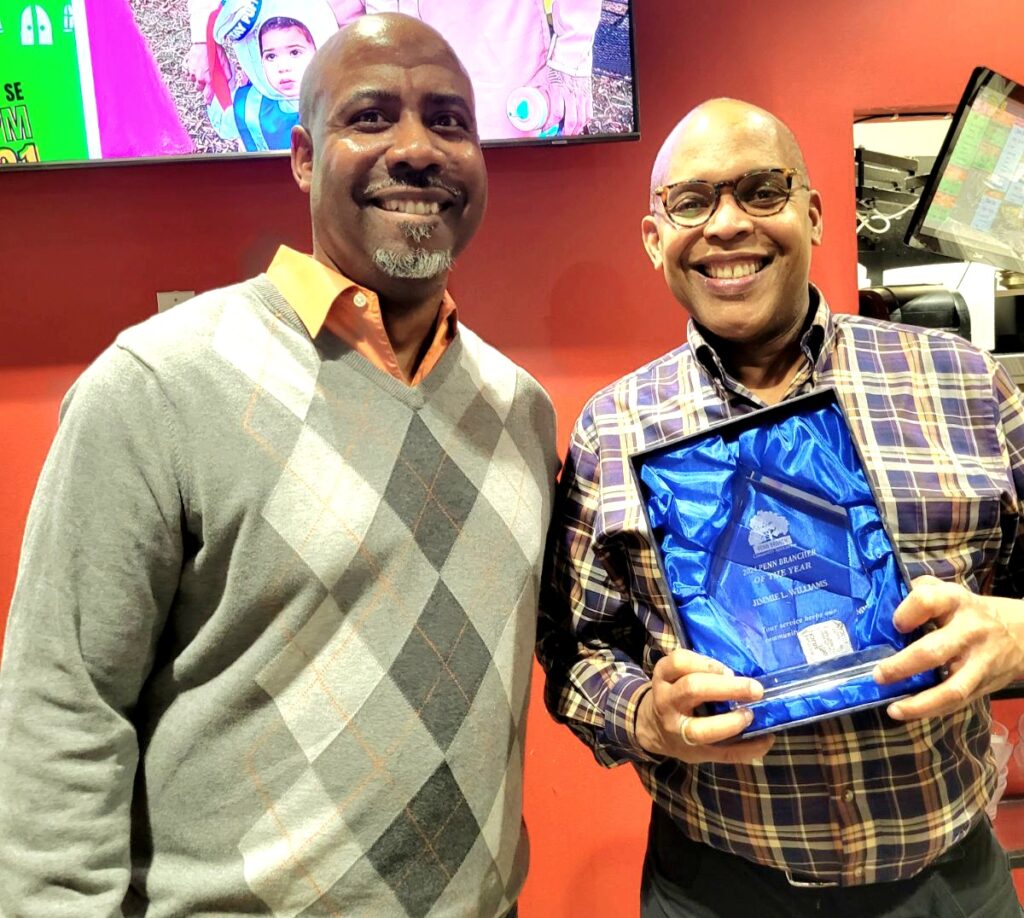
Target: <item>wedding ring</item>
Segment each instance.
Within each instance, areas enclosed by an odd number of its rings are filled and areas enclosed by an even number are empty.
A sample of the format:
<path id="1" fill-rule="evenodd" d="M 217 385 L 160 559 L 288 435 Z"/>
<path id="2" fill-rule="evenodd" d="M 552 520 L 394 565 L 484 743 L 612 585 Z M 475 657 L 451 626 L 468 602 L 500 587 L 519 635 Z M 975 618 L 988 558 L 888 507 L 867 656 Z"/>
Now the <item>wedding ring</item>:
<path id="1" fill-rule="evenodd" d="M 699 745 L 690 738 L 688 731 L 689 722 L 693 720 L 693 716 L 682 714 L 679 721 L 678 730 L 680 736 L 684 744 L 688 746 L 694 746 Z"/>

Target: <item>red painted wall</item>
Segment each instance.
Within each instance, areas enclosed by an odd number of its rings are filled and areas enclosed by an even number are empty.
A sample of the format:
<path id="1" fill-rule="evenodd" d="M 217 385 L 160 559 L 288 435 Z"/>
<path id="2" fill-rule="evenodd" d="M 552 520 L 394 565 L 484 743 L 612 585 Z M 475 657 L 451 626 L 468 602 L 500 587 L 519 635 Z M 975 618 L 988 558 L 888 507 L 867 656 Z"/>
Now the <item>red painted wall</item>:
<path id="1" fill-rule="evenodd" d="M 711 95 L 741 96 L 785 118 L 802 141 L 814 183 L 825 196 L 825 245 L 815 253 L 814 278 L 842 312 L 855 308 L 855 253 L 851 122 L 856 111 L 937 108 L 955 103 L 973 66 L 982 63 L 1024 81 L 1019 38 L 1024 0 L 988 0 L 942 5 L 929 0 L 799 0 L 693 3 L 688 0 L 635 0 L 643 140 L 638 143 L 488 152 L 492 198 L 485 226 L 453 275 L 464 321 L 531 370 L 549 388 L 559 410 L 562 443 L 582 402 L 596 387 L 678 343 L 685 319 L 645 260 L 638 234 L 651 162 L 662 138 L 685 109 Z M 0 337 L 0 426 L 5 458 L 0 500 L 0 610 L 8 609 L 25 513 L 55 422 L 57 403 L 71 380 L 122 328 L 152 313 L 157 289 L 206 289 L 250 275 L 265 266 L 279 242 L 309 247 L 305 200 L 294 190 L 284 160 L 268 160 L 3 174 L 0 180 L 3 333 Z M 533 868 L 523 900 L 524 918 L 634 916 L 648 804 L 631 770 L 602 771 L 565 729 L 553 725 L 541 709 L 537 679 L 528 748 L 527 815 L 533 841 Z"/>

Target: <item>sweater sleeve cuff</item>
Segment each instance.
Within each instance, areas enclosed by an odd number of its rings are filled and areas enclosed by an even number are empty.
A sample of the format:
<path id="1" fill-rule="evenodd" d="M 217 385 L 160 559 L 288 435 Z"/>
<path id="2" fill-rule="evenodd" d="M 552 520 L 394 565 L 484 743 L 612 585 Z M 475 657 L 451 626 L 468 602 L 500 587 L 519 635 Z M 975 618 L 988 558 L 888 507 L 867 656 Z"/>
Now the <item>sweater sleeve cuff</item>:
<path id="1" fill-rule="evenodd" d="M 547 63 L 550 68 L 575 77 L 592 77 L 593 61 L 593 55 L 589 47 L 574 47 L 574 42 L 567 40 L 552 44 Z"/>

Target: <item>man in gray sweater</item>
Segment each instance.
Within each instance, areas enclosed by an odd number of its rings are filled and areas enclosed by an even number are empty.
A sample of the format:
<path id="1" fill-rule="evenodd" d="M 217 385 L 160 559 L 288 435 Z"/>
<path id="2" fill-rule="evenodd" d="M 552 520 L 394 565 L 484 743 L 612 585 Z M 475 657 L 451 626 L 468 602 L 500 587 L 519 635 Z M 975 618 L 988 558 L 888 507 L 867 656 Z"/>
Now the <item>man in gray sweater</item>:
<path id="1" fill-rule="evenodd" d="M 209 293 L 122 333 L 69 392 L 30 514 L 0 672 L 0 914 L 13 918 L 74 916 L 385 915 L 499 916 L 512 912 L 525 876 L 527 851 L 521 816 L 523 740 L 541 558 L 555 464 L 553 408 L 537 382 L 462 326 L 445 284 L 452 261 L 474 234 L 485 207 L 486 183 L 468 78 L 442 37 L 415 19 L 394 15 L 364 18 L 323 45 L 305 77 L 291 157 L 293 177 L 311 201 L 313 256 L 281 248 L 264 275 Z"/>

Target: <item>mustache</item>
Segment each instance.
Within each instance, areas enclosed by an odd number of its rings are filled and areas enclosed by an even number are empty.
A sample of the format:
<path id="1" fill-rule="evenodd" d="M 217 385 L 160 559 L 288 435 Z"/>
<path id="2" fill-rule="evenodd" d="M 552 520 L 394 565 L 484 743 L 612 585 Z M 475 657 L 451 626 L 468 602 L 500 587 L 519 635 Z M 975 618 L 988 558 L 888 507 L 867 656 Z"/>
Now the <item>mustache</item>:
<path id="1" fill-rule="evenodd" d="M 364 193 L 365 197 L 370 198 L 374 197 L 383 191 L 397 188 L 413 190 L 427 188 L 437 188 L 443 190 L 454 198 L 459 198 L 463 195 L 459 189 L 447 183 L 438 176 L 425 173 L 412 173 L 400 179 L 392 178 L 382 179 L 372 183 L 365 188 Z"/>

